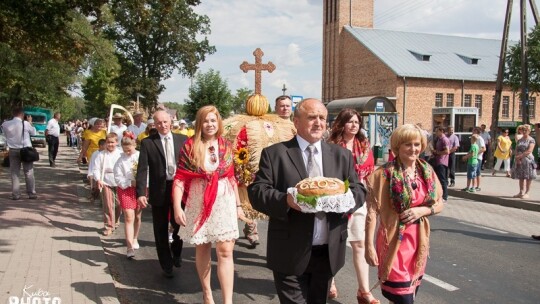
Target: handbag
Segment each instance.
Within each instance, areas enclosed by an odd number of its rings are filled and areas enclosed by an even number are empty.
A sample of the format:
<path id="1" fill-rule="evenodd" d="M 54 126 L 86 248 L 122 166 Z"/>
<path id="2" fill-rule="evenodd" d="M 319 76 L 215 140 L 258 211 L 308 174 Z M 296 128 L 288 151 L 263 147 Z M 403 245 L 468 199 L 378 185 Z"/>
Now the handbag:
<path id="1" fill-rule="evenodd" d="M 24 147 L 24 120 L 23 123 L 23 129 L 22 136 L 23 144 L 23 148 L 20 149 L 20 158 L 22 162 L 32 162 L 39 161 L 39 154 L 37 150 L 35 148 L 31 147 Z"/>
<path id="2" fill-rule="evenodd" d="M 32 162 L 39 161 L 39 154 L 37 150 L 35 148 L 31 147 L 22 147 L 24 148 L 20 149 L 20 157 L 22 162 Z"/>

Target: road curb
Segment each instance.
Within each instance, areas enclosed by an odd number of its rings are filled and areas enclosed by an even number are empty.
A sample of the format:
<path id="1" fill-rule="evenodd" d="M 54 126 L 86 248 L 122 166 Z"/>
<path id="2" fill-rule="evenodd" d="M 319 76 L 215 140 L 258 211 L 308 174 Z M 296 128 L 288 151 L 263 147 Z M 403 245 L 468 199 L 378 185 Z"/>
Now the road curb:
<path id="1" fill-rule="evenodd" d="M 516 199 L 509 196 L 498 196 L 491 194 L 471 193 L 464 191 L 448 188 L 448 195 L 450 196 L 468 199 L 471 200 L 508 207 L 538 212 L 540 212 L 540 202 L 529 199 Z"/>

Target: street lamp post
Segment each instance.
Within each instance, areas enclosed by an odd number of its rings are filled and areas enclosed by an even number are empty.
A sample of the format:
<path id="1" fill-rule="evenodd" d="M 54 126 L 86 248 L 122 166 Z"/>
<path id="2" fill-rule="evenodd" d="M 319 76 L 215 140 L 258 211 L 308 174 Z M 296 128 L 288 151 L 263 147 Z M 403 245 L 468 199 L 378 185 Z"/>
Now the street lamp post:
<path id="1" fill-rule="evenodd" d="M 137 100 L 136 101 L 136 107 L 135 111 L 141 110 L 140 109 L 139 97 L 140 98 L 145 98 L 144 96 L 139 93 L 137 93 L 136 96 Z"/>

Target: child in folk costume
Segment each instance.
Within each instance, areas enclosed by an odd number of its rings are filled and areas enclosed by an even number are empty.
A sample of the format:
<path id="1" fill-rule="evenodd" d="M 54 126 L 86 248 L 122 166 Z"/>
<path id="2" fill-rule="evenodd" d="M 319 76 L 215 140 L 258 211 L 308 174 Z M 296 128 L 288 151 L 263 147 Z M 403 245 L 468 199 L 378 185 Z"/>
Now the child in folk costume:
<path id="1" fill-rule="evenodd" d="M 102 207 L 103 205 L 104 223 L 105 226 L 103 235 L 107 236 L 111 234 L 115 228 L 119 225 L 119 218 L 121 213 L 121 209 L 117 207 L 116 186 L 113 169 L 116 162 L 120 156 L 120 151 L 117 147 L 118 136 L 114 133 L 109 133 L 106 137 L 106 149 L 100 152 L 96 158 L 93 165 L 93 176 L 101 193 Z"/>
<path id="2" fill-rule="evenodd" d="M 135 179 L 139 156 L 139 151 L 136 150 L 136 142 L 135 135 L 130 131 L 124 131 L 121 146 L 123 152 L 117 161 L 114 167 L 114 175 L 117 188 L 117 192 L 119 200 L 124 216 L 127 251 L 127 258 L 130 259 L 134 258 L 136 249 L 140 247 L 137 241 L 141 223 L 142 209 L 138 207 L 136 196 L 136 183 Z"/>
<path id="3" fill-rule="evenodd" d="M 98 150 L 92 153 L 92 155 L 88 164 L 88 170 L 87 177 L 89 181 L 91 189 L 91 198 L 92 202 L 98 198 L 100 193 L 95 182 L 94 183 L 93 173 L 95 160 L 99 154 L 99 152 L 103 151 L 105 150 L 105 146 L 106 140 L 101 138 L 98 142 L 98 146 L 99 146 Z"/>

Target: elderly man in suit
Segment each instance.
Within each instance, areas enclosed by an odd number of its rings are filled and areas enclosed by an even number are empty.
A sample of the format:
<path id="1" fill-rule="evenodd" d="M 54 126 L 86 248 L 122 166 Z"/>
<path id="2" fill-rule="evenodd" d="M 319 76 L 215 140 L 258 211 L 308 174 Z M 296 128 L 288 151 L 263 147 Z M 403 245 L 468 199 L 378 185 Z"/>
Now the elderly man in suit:
<path id="1" fill-rule="evenodd" d="M 159 262 L 166 277 L 173 277 L 173 265 L 180 268 L 181 262 L 182 240 L 178 237 L 179 226 L 174 220 L 174 211 L 171 203 L 172 187 L 178 155 L 187 137 L 179 134 L 172 134 L 171 129 L 171 117 L 166 111 L 156 111 L 153 117 L 155 126 L 158 132 L 142 139 L 136 177 L 136 190 L 138 203 L 143 209 L 149 202 L 152 206 L 152 212 L 154 235 Z M 173 241 L 169 248 L 168 228 L 169 222 L 173 227 Z M 147 181 L 149 181 L 148 188 L 148 200 L 147 197 Z"/>
<path id="2" fill-rule="evenodd" d="M 300 181 L 308 177 L 318 176 L 333 177 L 342 180 L 348 179 L 357 205 L 347 213 L 352 213 L 364 203 L 365 189 L 359 182 L 353 167 L 353 160 L 351 152 L 337 145 L 325 143 L 322 139 L 326 127 L 327 111 L 322 102 L 316 99 L 306 99 L 299 103 L 294 112 L 294 124 L 298 132 L 297 136 L 289 141 L 278 143 L 262 150 L 257 177 L 248 188 L 249 199 L 255 209 L 269 216 L 267 255 L 267 265 L 273 272 L 276 289 L 281 303 L 325 303 L 331 279 L 344 264 L 346 247 L 348 214 L 330 213 L 302 213 L 291 195 L 287 194 L 287 189 L 294 186 Z"/>

